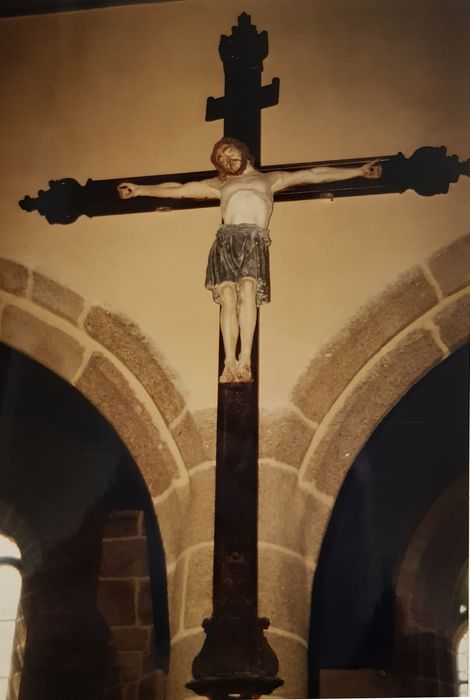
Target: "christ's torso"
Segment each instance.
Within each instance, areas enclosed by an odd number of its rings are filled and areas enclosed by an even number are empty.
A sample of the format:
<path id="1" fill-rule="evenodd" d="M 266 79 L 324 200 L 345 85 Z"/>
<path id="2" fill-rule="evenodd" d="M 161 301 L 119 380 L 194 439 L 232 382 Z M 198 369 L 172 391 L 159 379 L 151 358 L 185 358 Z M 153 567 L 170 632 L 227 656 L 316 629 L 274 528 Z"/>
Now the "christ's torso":
<path id="1" fill-rule="evenodd" d="M 220 187 L 221 210 L 224 223 L 229 224 L 252 223 L 264 228 L 268 228 L 273 206 L 273 198 L 270 178 L 264 174 L 257 171 L 253 171 L 242 175 L 229 176 L 223 181 Z"/>

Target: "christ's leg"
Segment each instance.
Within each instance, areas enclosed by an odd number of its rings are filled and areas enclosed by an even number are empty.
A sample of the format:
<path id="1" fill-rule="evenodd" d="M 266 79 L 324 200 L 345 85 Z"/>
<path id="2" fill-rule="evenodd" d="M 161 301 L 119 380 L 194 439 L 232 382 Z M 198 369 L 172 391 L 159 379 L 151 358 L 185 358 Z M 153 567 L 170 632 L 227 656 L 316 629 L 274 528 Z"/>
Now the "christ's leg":
<path id="1" fill-rule="evenodd" d="M 237 367 L 236 358 L 236 346 L 239 333 L 239 326 L 237 316 L 237 290 L 234 282 L 224 282 L 218 288 L 220 299 L 221 310 L 220 315 L 220 322 L 225 354 L 224 369 L 219 379 L 220 383 L 227 383 L 236 381 L 236 371 Z"/>
<path id="2" fill-rule="evenodd" d="M 256 299 L 257 283 L 255 278 L 247 277 L 240 280 L 239 285 L 238 312 L 238 320 L 240 328 L 240 333 L 241 347 L 237 370 L 237 381 L 247 382 L 252 380 L 251 367 L 251 356 L 253 340 L 257 318 L 257 308 Z"/>

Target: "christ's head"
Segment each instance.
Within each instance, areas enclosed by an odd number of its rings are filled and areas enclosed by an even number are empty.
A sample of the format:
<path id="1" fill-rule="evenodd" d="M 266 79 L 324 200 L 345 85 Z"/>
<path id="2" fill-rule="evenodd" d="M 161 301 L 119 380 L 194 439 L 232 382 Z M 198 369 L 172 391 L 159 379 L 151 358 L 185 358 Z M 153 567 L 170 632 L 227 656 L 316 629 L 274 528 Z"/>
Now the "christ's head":
<path id="1" fill-rule="evenodd" d="M 224 137 L 215 144 L 211 156 L 211 161 L 218 171 L 220 176 L 224 178 L 230 175 L 241 175 L 245 170 L 248 163 L 252 164 L 254 159 L 245 143 L 243 143 L 233 138 L 228 137 Z"/>

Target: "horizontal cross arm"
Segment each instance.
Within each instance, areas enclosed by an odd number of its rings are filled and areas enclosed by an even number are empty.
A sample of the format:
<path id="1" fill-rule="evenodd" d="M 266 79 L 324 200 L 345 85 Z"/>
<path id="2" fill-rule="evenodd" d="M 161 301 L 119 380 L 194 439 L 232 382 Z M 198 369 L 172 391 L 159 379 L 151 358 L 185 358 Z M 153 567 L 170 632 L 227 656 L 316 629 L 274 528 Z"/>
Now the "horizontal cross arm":
<path id="1" fill-rule="evenodd" d="M 470 176 L 470 160 L 460 162 L 457 155 L 447 156 L 445 147 L 420 147 L 410 159 L 401 154 L 329 161 L 299 163 L 264 166 L 259 169 L 264 172 L 277 170 L 288 171 L 326 166 L 337 167 L 358 167 L 371 160 L 380 160 L 383 170 L 380 179 L 357 178 L 331 183 L 300 185 L 278 192 L 275 196 L 275 201 L 285 201 L 328 198 L 374 194 L 401 193 L 410 188 L 424 196 L 447 193 L 450 183 L 456 182 L 461 175 Z M 103 180 L 90 180 L 83 186 L 70 177 L 49 182 L 49 191 L 40 190 L 36 198 L 27 196 L 18 203 L 25 211 L 37 211 L 51 223 L 69 224 L 75 221 L 82 215 L 90 217 L 98 216 L 200 208 L 220 205 L 218 200 L 172 199 L 149 197 L 138 197 L 125 200 L 120 199 L 117 192 L 117 185 L 124 181 L 150 185 L 170 181 L 182 183 L 207 179 L 216 176 L 215 170 Z"/>

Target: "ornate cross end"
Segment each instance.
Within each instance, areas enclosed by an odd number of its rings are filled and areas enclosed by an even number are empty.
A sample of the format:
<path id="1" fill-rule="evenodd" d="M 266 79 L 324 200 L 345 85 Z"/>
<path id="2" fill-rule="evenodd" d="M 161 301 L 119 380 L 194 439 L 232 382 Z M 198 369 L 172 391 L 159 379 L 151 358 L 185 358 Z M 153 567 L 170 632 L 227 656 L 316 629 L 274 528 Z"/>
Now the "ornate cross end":
<path id="1" fill-rule="evenodd" d="M 274 78 L 270 85 L 261 87 L 261 73 L 263 69 L 263 60 L 268 56 L 268 36 L 266 31 L 258 32 L 256 26 L 251 23 L 251 17 L 243 12 L 238 18 L 238 25 L 232 28 L 232 34 L 228 36 L 222 34 L 219 45 L 219 54 L 223 63 L 226 80 L 226 93 L 224 97 L 217 98 L 209 97 L 207 101 L 206 112 L 206 121 L 212 121 L 224 118 L 232 109 L 249 100 L 254 101 L 250 107 L 257 110 L 276 105 L 279 100 L 279 78 Z"/>

